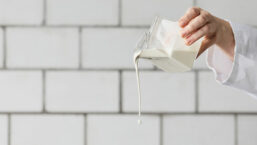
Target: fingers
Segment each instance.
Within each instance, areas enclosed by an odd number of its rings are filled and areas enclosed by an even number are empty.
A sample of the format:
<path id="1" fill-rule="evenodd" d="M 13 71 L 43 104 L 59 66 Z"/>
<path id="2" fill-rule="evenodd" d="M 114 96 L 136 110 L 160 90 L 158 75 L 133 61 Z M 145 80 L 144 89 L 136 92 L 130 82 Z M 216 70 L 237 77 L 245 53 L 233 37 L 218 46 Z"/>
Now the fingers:
<path id="1" fill-rule="evenodd" d="M 194 7 L 192 8 L 190 8 L 183 17 L 181 17 L 179 21 L 179 25 L 182 27 L 186 26 L 193 18 L 197 17 L 200 13 L 200 8 Z"/>
<path id="2" fill-rule="evenodd" d="M 186 45 L 190 45 L 194 43 L 196 41 L 202 37 L 206 35 L 213 30 L 210 29 L 213 29 L 211 25 L 212 24 L 207 24 L 205 25 L 201 28 L 193 33 L 193 34 L 186 38 L 185 37 L 185 41 Z"/>
<path id="3" fill-rule="evenodd" d="M 215 43 L 216 39 L 216 33 L 218 25 L 217 25 L 215 17 L 214 17 L 206 11 L 196 7 L 192 8 L 190 8 L 186 13 L 179 21 L 179 24 L 181 28 L 182 26 L 181 35 L 185 40 L 186 45 L 190 45 L 192 44 L 202 37 L 206 37 L 205 38 L 202 42 L 201 46 L 197 55 L 197 58 L 209 47 Z"/>
<path id="4" fill-rule="evenodd" d="M 200 15 L 195 18 L 189 22 L 189 24 L 181 30 L 181 36 L 184 38 L 188 36 L 199 29 L 200 28 L 206 24 L 209 20 L 209 18 L 208 14 L 204 13 Z"/>
<path id="5" fill-rule="evenodd" d="M 196 58 L 197 58 L 208 48 L 212 45 L 214 44 L 215 40 L 215 38 L 210 38 L 206 37 L 202 42 L 201 46 L 199 50 Z"/>

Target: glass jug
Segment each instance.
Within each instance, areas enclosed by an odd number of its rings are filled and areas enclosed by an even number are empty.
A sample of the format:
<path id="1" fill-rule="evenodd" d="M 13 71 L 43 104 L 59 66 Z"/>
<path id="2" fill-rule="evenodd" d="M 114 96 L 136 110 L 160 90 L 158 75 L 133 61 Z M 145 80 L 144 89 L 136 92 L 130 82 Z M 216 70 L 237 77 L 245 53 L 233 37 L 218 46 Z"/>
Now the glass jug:
<path id="1" fill-rule="evenodd" d="M 150 30 L 143 35 L 140 40 L 137 44 L 134 57 L 149 59 L 154 65 L 163 70 L 167 72 L 183 72 L 191 70 L 194 62 L 198 53 L 199 47 L 200 49 L 202 38 L 190 46 L 186 45 L 183 38 L 181 37 L 179 32 L 181 29 L 178 24 L 178 22 L 174 22 L 158 17 L 153 21 L 155 22 L 151 26 Z"/>

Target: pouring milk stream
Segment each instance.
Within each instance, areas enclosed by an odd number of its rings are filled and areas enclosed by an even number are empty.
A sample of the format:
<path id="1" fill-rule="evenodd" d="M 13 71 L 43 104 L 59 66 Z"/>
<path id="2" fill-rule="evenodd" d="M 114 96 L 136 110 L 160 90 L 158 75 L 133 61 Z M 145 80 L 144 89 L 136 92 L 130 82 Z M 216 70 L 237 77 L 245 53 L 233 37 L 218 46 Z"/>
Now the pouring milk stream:
<path id="1" fill-rule="evenodd" d="M 183 72 L 191 70 L 201 44 L 202 38 L 190 46 L 185 45 L 183 38 L 179 35 L 180 28 L 177 22 L 173 22 L 168 20 L 157 17 L 151 27 L 149 31 L 145 33 L 138 43 L 136 49 L 134 53 L 134 61 L 136 73 L 138 92 L 138 124 L 141 124 L 141 96 L 140 79 L 139 75 L 138 66 L 139 58 L 148 59 L 152 64 L 161 69 L 167 72 Z"/>

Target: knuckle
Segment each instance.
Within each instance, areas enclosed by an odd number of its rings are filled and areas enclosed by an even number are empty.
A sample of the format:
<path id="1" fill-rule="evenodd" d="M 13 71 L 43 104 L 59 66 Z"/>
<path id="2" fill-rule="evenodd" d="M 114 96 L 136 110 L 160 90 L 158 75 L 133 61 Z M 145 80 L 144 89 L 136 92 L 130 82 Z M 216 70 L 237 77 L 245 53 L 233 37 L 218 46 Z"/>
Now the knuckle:
<path id="1" fill-rule="evenodd" d="M 204 17 L 200 16 L 199 15 L 198 23 L 204 23 L 206 20 Z"/>
<path id="2" fill-rule="evenodd" d="M 196 35 L 192 35 L 190 38 L 191 42 L 192 41 L 196 40 L 197 36 Z"/>
<path id="3" fill-rule="evenodd" d="M 191 32 L 193 29 L 194 28 L 193 25 L 189 25 L 187 29 L 187 32 Z"/>
<path id="4" fill-rule="evenodd" d="M 210 24 L 207 24 L 205 27 L 205 31 L 208 32 L 212 29 L 211 28 Z"/>
<path id="5" fill-rule="evenodd" d="M 204 26 L 203 28 L 199 30 L 200 32 L 201 33 L 205 33 L 206 31 Z"/>
<path id="6" fill-rule="evenodd" d="M 203 22 L 205 22 L 209 20 L 209 15 L 206 13 L 201 14 L 201 17 L 200 17 Z"/>
<path id="7" fill-rule="evenodd" d="M 198 11 L 202 8 L 195 6 L 194 6 L 191 8 L 198 10 Z"/>
<path id="8" fill-rule="evenodd" d="M 190 10 L 190 12 L 196 15 L 199 14 L 199 8 L 197 7 L 192 7 Z"/>

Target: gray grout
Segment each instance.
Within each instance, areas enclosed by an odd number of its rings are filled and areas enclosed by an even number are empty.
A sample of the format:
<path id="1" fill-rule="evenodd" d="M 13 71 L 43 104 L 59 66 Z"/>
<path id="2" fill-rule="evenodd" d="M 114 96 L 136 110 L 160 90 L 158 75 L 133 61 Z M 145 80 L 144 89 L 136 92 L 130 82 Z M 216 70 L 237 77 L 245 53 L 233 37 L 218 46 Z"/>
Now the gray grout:
<path id="1" fill-rule="evenodd" d="M 163 115 L 160 115 L 160 143 L 158 144 L 163 145 L 163 138 L 164 140 L 163 133 Z"/>
<path id="2" fill-rule="evenodd" d="M 195 93 L 195 110 L 197 114 L 199 111 L 199 75 L 198 71 L 195 71 L 195 82 L 194 80 L 195 84 L 195 89 L 194 87 Z"/>
<path id="3" fill-rule="evenodd" d="M 87 115 L 84 115 L 84 139 L 83 137 L 84 141 L 84 145 L 87 145 L 88 144 L 87 139 L 88 134 L 87 125 Z"/>
<path id="4" fill-rule="evenodd" d="M 47 9 L 47 5 L 46 7 L 47 3 L 47 0 L 43 0 L 43 19 L 42 24 L 43 26 L 46 25 L 46 19 Z"/>
<path id="5" fill-rule="evenodd" d="M 78 53 L 79 59 L 79 69 L 82 69 L 82 59 L 83 61 L 82 56 L 83 58 L 82 54 L 83 50 L 82 49 L 82 29 L 83 28 L 79 27 L 79 53 L 78 51 L 79 55 Z"/>
<path id="6" fill-rule="evenodd" d="M 193 0 L 193 6 L 197 6 L 197 0 Z"/>
<path id="7" fill-rule="evenodd" d="M 235 123 L 235 127 L 234 125 L 235 129 L 234 131 L 235 135 L 234 133 L 235 141 L 235 145 L 238 145 L 238 116 L 236 113 L 234 116 Z"/>
<path id="8" fill-rule="evenodd" d="M 122 24 L 122 0 L 119 0 L 118 3 L 118 26 L 121 26 Z"/>
<path id="9" fill-rule="evenodd" d="M 59 29 L 64 28 L 79 28 L 77 27 L 86 28 L 123 28 L 140 29 L 146 29 L 150 27 L 150 25 L 63 25 L 65 24 L 61 25 L 55 25 L 49 24 L 41 25 L 43 24 L 39 25 L 33 25 L 29 24 L 25 25 L 19 24 L 20 25 L 12 24 L 9 25 L 0 25 L 0 27 L 21 28 L 61 28 Z"/>
<path id="10" fill-rule="evenodd" d="M 43 71 L 41 70 L 50 71 L 135 71 L 135 69 L 133 68 L 28 68 L 22 67 L 24 68 L 0 68 L 0 71 L 9 71 L 13 70 L 18 71 Z M 150 71 L 163 72 L 162 70 L 153 68 L 139 68 L 140 71 Z M 212 72 L 211 70 L 207 69 L 195 69 L 195 70 L 187 72 L 184 73 L 192 73 L 196 71 L 207 72 Z"/>
<path id="11" fill-rule="evenodd" d="M 3 68 L 6 69 L 6 64 L 7 54 L 7 50 L 6 46 L 7 48 L 6 42 L 7 44 L 6 39 L 6 27 L 2 27 L 3 31 L 3 55 L 2 53 L 3 57 L 2 60 L 3 58 Z"/>
<path id="12" fill-rule="evenodd" d="M 42 74 L 42 102 L 43 110 L 42 110 L 44 113 L 47 112 L 46 109 L 46 73 L 43 69 Z"/>
<path id="13" fill-rule="evenodd" d="M 8 111 L 10 112 L 0 112 L 0 115 L 10 115 L 8 114 L 17 115 L 86 115 L 90 114 L 101 115 L 137 115 L 138 113 L 137 111 L 133 112 L 121 112 L 123 113 L 117 112 L 96 112 L 98 111 L 92 112 L 64 112 L 66 111 L 60 112 L 53 112 L 55 111 L 49 112 L 51 111 L 45 112 L 12 112 Z M 255 115 L 253 116 L 257 115 L 257 112 L 197 112 L 199 113 L 191 112 L 143 112 L 142 111 L 143 115 L 161 115 L 165 116 L 180 115 Z"/>
<path id="14" fill-rule="evenodd" d="M 123 112 L 122 108 L 123 104 L 123 98 L 122 93 L 123 95 L 122 90 L 123 92 L 122 87 L 122 80 L 123 82 L 122 77 L 122 73 L 123 75 L 122 71 L 119 71 L 119 113 L 122 113 Z"/>
<path id="15" fill-rule="evenodd" d="M 12 115 L 8 114 L 8 138 L 7 142 L 8 140 L 7 144 L 10 145 L 11 145 L 11 116 Z"/>

